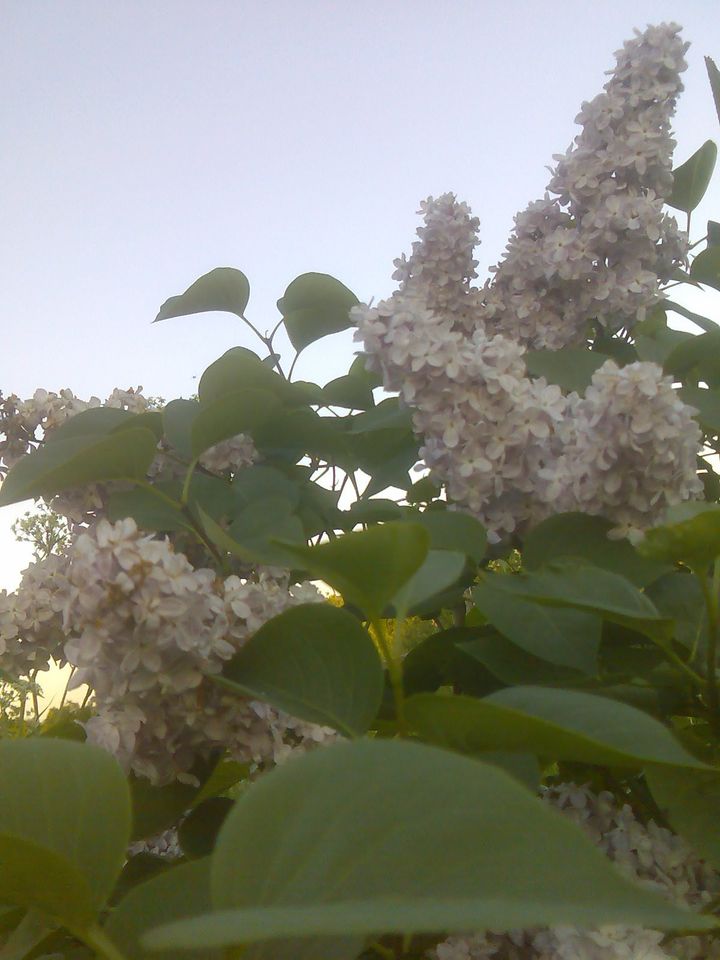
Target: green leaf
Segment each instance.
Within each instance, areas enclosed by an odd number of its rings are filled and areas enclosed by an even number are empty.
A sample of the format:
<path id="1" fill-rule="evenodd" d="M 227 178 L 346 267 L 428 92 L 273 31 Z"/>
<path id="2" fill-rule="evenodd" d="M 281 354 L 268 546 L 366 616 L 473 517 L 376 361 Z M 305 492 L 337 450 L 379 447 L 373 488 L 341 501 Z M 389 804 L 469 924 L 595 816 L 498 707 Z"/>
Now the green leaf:
<path id="1" fill-rule="evenodd" d="M 260 465 L 254 465 L 239 472 L 232 481 L 232 490 L 238 503 L 243 507 L 248 506 L 259 500 L 271 497 L 279 497 L 289 502 L 294 509 L 299 504 L 300 492 L 297 483 L 281 471 L 272 467 Z"/>
<path id="2" fill-rule="evenodd" d="M 703 568 L 720 554 L 720 505 L 697 502 L 687 502 L 671 508 L 666 513 L 666 523 L 648 529 L 637 549 L 647 557 L 668 562 L 683 562 L 694 568 Z"/>
<path id="3" fill-rule="evenodd" d="M 686 768 L 708 770 L 707 766 L 688 753 L 665 726 L 650 716 L 621 702 L 575 690 L 528 686 L 519 686 L 500 690 L 482 699 L 442 694 L 419 694 L 406 701 L 406 715 L 409 723 L 428 741 L 468 752 L 488 750 L 533 753 L 552 759 L 621 767 L 640 768 L 650 763 Z"/>
<path id="4" fill-rule="evenodd" d="M 350 960 L 361 951 L 364 936 L 385 933 L 458 932 L 487 928 L 500 931 L 539 925 L 635 924 L 652 928 L 712 928 L 716 921 L 678 908 L 625 879 L 575 826 L 541 803 L 511 777 L 488 764 L 417 743 L 384 740 L 352 742 L 315 751 L 277 769 L 252 785 L 238 803 L 221 831 L 211 867 L 212 902 L 217 912 L 155 930 L 145 937 L 146 945 L 159 949 L 230 945 L 297 937 L 307 938 L 298 942 L 266 944 L 251 951 L 253 959 Z"/>
<path id="5" fill-rule="evenodd" d="M 531 574 L 508 575 L 494 579 L 496 589 L 505 591 L 509 594 L 553 606 L 568 606 L 598 614 L 604 618 L 640 630 L 647 628 L 661 630 L 667 625 L 650 600 L 625 578 L 597 567 L 568 561 L 554 563 Z"/>
<path id="6" fill-rule="evenodd" d="M 140 529 L 167 532 L 193 529 L 191 525 L 180 509 L 161 499 L 145 488 L 136 488 L 131 490 L 113 492 L 108 499 L 107 514 L 111 522 L 130 517 L 134 519 Z"/>
<path id="7" fill-rule="evenodd" d="M 277 544 L 266 539 L 255 530 L 256 536 L 247 538 L 243 544 L 239 542 L 199 506 L 197 512 L 204 531 L 209 539 L 224 553 L 228 553 L 252 565 L 263 563 L 284 567 L 292 567 L 296 565 L 295 557 L 282 545 Z M 279 529 L 292 535 L 291 539 L 302 538 L 302 529 L 296 517 L 285 515 L 278 517 L 259 513 L 255 515 L 249 510 L 250 515 L 254 517 L 259 527 L 266 524 L 265 530 Z"/>
<path id="8" fill-rule="evenodd" d="M 257 431 L 254 437 L 256 445 L 261 451 L 288 456 L 295 461 L 308 453 L 327 459 L 336 459 L 347 451 L 340 421 L 333 417 L 320 415 L 310 409 L 305 408 L 291 411 L 284 410 L 268 419 Z"/>
<path id="9" fill-rule="evenodd" d="M 34 497 L 53 495 L 71 487 L 111 480 L 143 480 L 156 452 L 156 438 L 148 429 L 130 429 L 104 437 L 82 436 L 45 444 L 34 452 L 24 457 L 10 470 L 0 489 L 0 507 Z"/>
<path id="10" fill-rule="evenodd" d="M 446 550 L 430 550 L 421 566 L 395 595 L 392 601 L 396 616 L 402 619 L 418 607 L 437 597 L 458 581 L 466 566 L 466 559 L 463 553 Z"/>
<path id="11" fill-rule="evenodd" d="M 301 520 L 293 511 L 292 503 L 281 497 L 267 497 L 258 500 L 240 512 L 231 525 L 228 532 L 231 538 L 245 551 L 259 562 L 281 566 L 292 566 L 292 559 L 282 547 L 277 545 L 276 541 L 291 541 L 299 545 L 304 545 L 306 540 Z"/>
<path id="12" fill-rule="evenodd" d="M 23 960 L 32 954 L 35 958 L 42 952 L 37 949 L 55 930 L 55 926 L 48 923 L 47 918 L 37 911 L 31 909 L 27 912 L 18 925 L 10 934 L 0 948 L 0 960 Z"/>
<path id="13" fill-rule="evenodd" d="M 123 425 L 134 419 L 134 415 L 125 410 L 109 407 L 97 407 L 82 411 L 71 417 L 51 432 L 50 436 L 53 443 L 59 440 L 64 440 L 76 437 L 92 435 L 96 437 L 110 433 L 119 426 Z"/>
<path id="14" fill-rule="evenodd" d="M 594 614 L 570 608 L 546 606 L 510 595 L 496 588 L 501 575 L 487 577 L 471 591 L 478 608 L 493 626 L 516 645 L 539 658 L 561 666 L 575 669 L 593 677 L 597 674 L 597 656 L 600 643 L 602 620 Z"/>
<path id="15" fill-rule="evenodd" d="M 242 433 L 253 433 L 273 415 L 280 406 L 279 400 L 269 391 L 252 388 L 243 388 L 223 395 L 214 401 L 201 406 L 191 425 L 191 452 L 193 457 L 198 457 L 206 450 L 218 443 Z"/>
<path id="16" fill-rule="evenodd" d="M 673 171 L 673 186 L 672 191 L 666 203 L 670 206 L 688 213 L 696 209 L 703 198 L 710 182 L 717 158 L 717 147 L 713 141 L 708 140 L 684 163 Z"/>
<path id="17" fill-rule="evenodd" d="M 429 540 L 427 532 L 420 525 L 401 522 L 391 522 L 367 530 L 346 534 L 328 543 L 303 548 L 288 544 L 282 544 L 312 576 L 323 580 L 342 594 L 346 600 L 364 610 L 371 619 L 379 617 L 398 591 L 422 565 L 428 552 Z"/>
<path id="18" fill-rule="evenodd" d="M 192 442 L 191 437 L 192 425 L 200 410 L 200 404 L 194 400 L 177 399 L 167 404 L 162 411 L 165 438 L 172 446 L 188 460 L 192 460 Z"/>
<path id="19" fill-rule="evenodd" d="M 720 72 L 712 59 L 706 56 L 705 61 L 707 71 L 718 118 L 720 121 Z"/>
<path id="20" fill-rule="evenodd" d="M 698 412 L 697 419 L 701 426 L 708 434 L 720 435 L 720 391 L 694 387 L 684 387 L 679 392 L 680 399 L 688 405 L 696 408 Z"/>
<path id="21" fill-rule="evenodd" d="M 575 391 L 582 394 L 590 383 L 593 375 L 609 358 L 604 354 L 577 347 L 566 347 L 556 350 L 545 349 L 528 351 L 524 357 L 528 372 L 535 377 L 545 377 L 549 383 L 558 385 L 566 392 Z"/>
<path id="22" fill-rule="evenodd" d="M 498 689 L 499 685 L 491 674 L 463 649 L 465 641 L 476 636 L 478 630 L 457 627 L 432 634 L 410 649 L 402 661 L 403 673 L 403 683 L 406 695 L 421 692 L 433 691 L 442 686 L 450 685 L 458 691 L 478 696 L 484 696 Z"/>
<path id="23" fill-rule="evenodd" d="M 696 282 L 701 283 L 716 289 L 720 289 L 720 249 L 717 247 L 708 247 L 693 259 L 690 270 L 690 275 Z"/>
<path id="24" fill-rule="evenodd" d="M 706 332 L 717 331 L 717 323 L 694 312 L 689 310 L 683 306 L 670 300 L 664 300 L 663 303 L 664 308 L 680 315 L 694 323 L 699 327 Z"/>
<path id="25" fill-rule="evenodd" d="M 263 363 L 255 353 L 245 348 L 236 347 L 229 350 L 207 368 L 202 375 L 198 387 L 199 398 L 202 405 L 207 405 L 227 394 L 232 394 L 241 389 L 252 388 L 271 392 L 284 402 L 294 402 L 294 385 L 289 383 Z"/>
<path id="26" fill-rule="evenodd" d="M 131 839 L 138 840 L 153 836 L 173 826 L 190 807 L 198 792 L 198 788 L 181 782 L 175 782 L 162 786 L 155 786 L 145 779 L 131 775 L 128 781 L 132 803 L 132 824 Z"/>
<path id="27" fill-rule="evenodd" d="M 647 594 L 657 608 L 661 615 L 674 621 L 674 637 L 689 650 L 705 648 L 707 632 L 706 609 L 701 587 L 697 578 L 686 571 L 675 571 L 665 575 L 647 589 Z"/>
<path id="28" fill-rule="evenodd" d="M 646 778 L 654 799 L 671 824 L 700 856 L 710 861 L 716 869 L 720 869 L 720 821 L 717 816 L 720 805 L 720 771 L 697 771 L 681 770 L 665 767 L 651 767 L 646 770 Z"/>
<path id="29" fill-rule="evenodd" d="M 642 587 L 668 572 L 668 565 L 642 556 L 627 540 L 610 540 L 607 535 L 613 524 L 604 518 L 577 512 L 555 514 L 535 526 L 527 535 L 522 547 L 523 567 L 530 571 L 560 560 L 577 559 L 625 577 L 638 587 Z"/>
<path id="30" fill-rule="evenodd" d="M 37 910 L 52 923 L 65 926 L 77 931 L 87 930 L 93 923 L 98 911 L 88 878 L 72 863 L 52 850 L 24 838 L 2 832 L 0 836 L 0 897 L 4 901 Z"/>
<path id="31" fill-rule="evenodd" d="M 343 515 L 344 528 L 351 528 L 359 523 L 374 523 L 400 519 L 403 512 L 399 505 L 393 500 L 377 498 L 379 499 L 360 500 L 353 503 Z"/>
<path id="32" fill-rule="evenodd" d="M 203 914 L 211 908 L 210 895 L 210 864 L 207 858 L 181 864 L 137 886 L 126 895 L 110 916 L 105 926 L 105 931 L 127 960 L 148 960 L 156 955 L 142 948 L 140 942 L 145 933 L 159 924 Z M 188 960 L 221 960 L 223 954 L 202 944 L 195 950 L 182 952 L 182 956 Z"/>
<path id="33" fill-rule="evenodd" d="M 197 859 L 208 856 L 212 853 L 221 826 L 234 806 L 234 800 L 224 797 L 211 797 L 196 805 L 178 827 L 178 839 L 184 854 L 191 859 Z"/>
<path id="34" fill-rule="evenodd" d="M 485 554 L 487 543 L 487 533 L 485 527 L 475 518 L 462 512 L 451 510 L 410 511 L 406 516 L 410 522 L 419 524 L 427 530 L 430 538 L 430 549 L 437 550 L 460 551 L 476 563 L 480 563 Z"/>
<path id="35" fill-rule="evenodd" d="M 221 683 L 244 695 L 264 701 L 300 719 L 330 727 L 349 737 L 359 736 L 367 730 L 378 712 L 383 692 L 383 670 L 375 645 L 357 619 L 344 610 L 325 604 L 303 604 L 288 610 L 264 624 L 224 668 Z"/>
<path id="36" fill-rule="evenodd" d="M 323 402 L 328 405 L 360 410 L 366 410 L 374 406 L 374 400 L 372 391 L 366 382 L 359 377 L 346 375 L 329 382 L 323 389 Z"/>
<path id="37" fill-rule="evenodd" d="M 383 379 L 381 374 L 368 369 L 366 362 L 369 358 L 367 354 L 361 353 L 356 356 L 347 373 L 352 377 L 362 379 L 370 389 L 374 389 L 383 385 Z"/>
<path id="38" fill-rule="evenodd" d="M 193 801 L 193 807 L 210 798 L 221 795 L 241 781 L 247 778 L 250 772 L 250 765 L 232 760 L 221 760 L 217 765 Z"/>
<path id="39" fill-rule="evenodd" d="M 213 270 L 197 279 L 183 294 L 169 298 L 163 304 L 153 322 L 186 315 L 211 311 L 230 312 L 242 317 L 248 302 L 250 290 L 247 278 L 240 270 L 228 267 L 221 267 Z"/>
<path id="40" fill-rule="evenodd" d="M 130 801 L 125 777 L 116 761 L 103 750 L 89 745 L 57 739 L 0 740 L 0 821 L 2 836 L 0 847 L 0 900 L 34 906 L 71 925 L 90 923 L 111 892 L 124 861 L 130 830 Z"/>
<path id="41" fill-rule="evenodd" d="M 465 639 L 458 643 L 459 649 L 482 665 L 504 685 L 532 685 L 557 687 L 564 686 L 572 686 L 586 679 L 586 675 L 576 670 L 550 663 L 529 653 L 502 635 L 487 628 L 473 639 Z M 487 690 L 482 696 L 495 690 Z"/>
<path id="42" fill-rule="evenodd" d="M 369 433 L 381 430 L 399 429 L 412 432 L 412 417 L 408 408 L 400 407 L 398 397 L 392 397 L 382 401 L 373 409 L 364 413 L 353 416 L 350 421 L 349 432 L 359 434 Z"/>
<path id="43" fill-rule="evenodd" d="M 349 313 L 351 308 L 359 303 L 357 297 L 339 281 L 329 275 L 318 273 L 305 273 L 294 279 L 276 305 L 284 318 L 286 330 L 291 343 L 298 353 L 311 343 L 327 335 L 341 331 L 353 326 Z"/>

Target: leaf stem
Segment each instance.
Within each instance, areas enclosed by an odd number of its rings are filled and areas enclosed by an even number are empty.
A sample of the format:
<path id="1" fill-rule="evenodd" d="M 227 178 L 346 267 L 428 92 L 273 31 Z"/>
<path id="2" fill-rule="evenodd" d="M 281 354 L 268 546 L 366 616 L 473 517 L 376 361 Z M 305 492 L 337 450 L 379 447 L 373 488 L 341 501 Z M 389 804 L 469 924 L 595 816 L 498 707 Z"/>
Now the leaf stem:
<path id="1" fill-rule="evenodd" d="M 398 731 L 402 737 L 408 732 L 404 714 L 404 696 L 402 670 L 400 659 L 396 655 L 389 637 L 385 623 L 382 619 L 378 618 L 371 621 L 376 638 L 387 667 L 393 694 Z"/>
<path id="2" fill-rule="evenodd" d="M 700 583 L 704 598 L 708 617 L 708 634 L 706 652 L 706 699 L 708 708 L 711 713 L 711 725 L 717 729 L 719 719 L 718 712 L 718 694 L 716 670 L 717 664 L 717 656 L 718 634 L 720 626 L 720 612 L 718 604 L 718 590 L 720 583 L 720 559 L 716 559 L 713 566 L 712 580 L 710 584 L 705 570 L 693 570 Z"/>
<path id="3" fill-rule="evenodd" d="M 125 954 L 121 952 L 105 933 L 103 929 L 97 924 L 80 933 L 76 934 L 85 944 L 93 949 L 98 957 L 104 958 L 104 960 L 128 960 Z"/>

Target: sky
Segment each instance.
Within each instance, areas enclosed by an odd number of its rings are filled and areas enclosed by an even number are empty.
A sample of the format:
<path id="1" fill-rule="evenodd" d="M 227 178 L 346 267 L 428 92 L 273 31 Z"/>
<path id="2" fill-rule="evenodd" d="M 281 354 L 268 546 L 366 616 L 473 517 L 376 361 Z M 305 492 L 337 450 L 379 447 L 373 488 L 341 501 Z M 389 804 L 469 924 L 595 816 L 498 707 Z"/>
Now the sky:
<path id="1" fill-rule="evenodd" d="M 0 212 L 0 288 L 2 292 L 0 390 L 28 398 L 38 386 L 53 390 L 69 386 L 79 397 L 106 397 L 114 387 L 144 386 L 146 394 L 168 399 L 193 393 L 203 369 L 232 345 L 253 346 L 252 335 L 230 314 L 202 314 L 151 325 L 161 303 L 216 266 L 238 266 L 251 280 L 250 319 L 263 330 L 278 320 L 275 303 L 293 277 L 307 271 L 330 272 L 365 301 L 390 294 L 393 259 L 413 242 L 419 200 L 451 190 L 481 219 L 480 278 L 502 253 L 515 213 L 543 194 L 553 154 L 565 150 L 579 129 L 573 124 L 581 103 L 599 93 L 617 50 L 637 26 L 677 19 L 691 43 L 685 85 L 675 124 L 678 163 L 720 133 L 702 59 L 707 53 L 720 62 L 720 22 L 714 0 L 604 2 L 495 0 L 252 0 L 0 0 Z M 297 377 L 324 383 L 344 372 L 353 358 L 350 333 L 308 347 L 297 366 Z M 22 507 L 0 508 L 0 587 L 13 588 L 29 555 L 7 532 Z M 720 174 L 695 219 L 720 218 Z"/>

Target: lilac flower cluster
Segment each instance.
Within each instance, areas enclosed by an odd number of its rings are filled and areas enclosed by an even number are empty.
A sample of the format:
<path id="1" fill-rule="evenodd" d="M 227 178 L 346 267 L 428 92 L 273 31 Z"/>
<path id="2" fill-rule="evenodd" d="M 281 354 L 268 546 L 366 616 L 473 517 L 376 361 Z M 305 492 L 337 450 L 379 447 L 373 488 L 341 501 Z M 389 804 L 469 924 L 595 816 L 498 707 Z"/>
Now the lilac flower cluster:
<path id="1" fill-rule="evenodd" d="M 351 312 L 370 364 L 412 410 L 414 427 L 423 440 L 421 456 L 454 502 L 481 518 L 495 541 L 560 509 L 606 514 L 621 532 L 633 536 L 660 517 L 667 506 L 701 493 L 694 466 L 702 437 L 691 408 L 682 403 L 659 367 L 649 363 L 632 363 L 621 370 L 610 360 L 598 370 L 584 398 L 528 376 L 524 357 L 527 347 L 557 348 L 586 341 L 593 320 L 611 332 L 632 326 L 660 298 L 659 285 L 685 254 L 685 241 L 661 206 L 672 184 L 670 123 L 686 51 L 675 25 L 647 29 L 618 54 L 618 67 L 600 98 L 582 109 L 583 132 L 556 170 L 551 185 L 558 199 L 538 201 L 520 216 L 506 256 L 485 288 L 474 288 L 478 220 L 450 193 L 421 204 L 424 221 L 410 255 L 395 261 L 399 289 L 375 306 L 360 305 Z"/>

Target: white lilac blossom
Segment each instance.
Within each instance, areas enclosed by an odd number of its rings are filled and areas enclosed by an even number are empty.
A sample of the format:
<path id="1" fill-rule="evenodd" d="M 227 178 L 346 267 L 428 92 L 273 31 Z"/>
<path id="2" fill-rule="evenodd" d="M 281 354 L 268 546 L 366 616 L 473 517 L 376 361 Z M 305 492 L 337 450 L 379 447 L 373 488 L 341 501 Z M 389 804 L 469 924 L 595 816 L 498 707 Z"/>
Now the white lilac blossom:
<path id="1" fill-rule="evenodd" d="M 241 433 L 229 439 L 222 441 L 205 451 L 200 458 L 199 462 L 202 467 L 210 472 L 219 474 L 228 471 L 236 472 L 244 467 L 249 467 L 258 461 L 258 453 L 251 436 Z"/>
<path id="2" fill-rule="evenodd" d="M 576 120 L 583 128 L 565 155 L 559 155 L 545 196 L 518 215 L 506 253 L 485 288 L 483 320 L 490 330 L 505 333 L 529 346 L 555 349 L 573 343 L 582 343 L 593 319 L 610 332 L 632 327 L 659 298 L 658 281 L 669 281 L 673 268 L 685 261 L 688 238 L 662 208 L 672 189 L 672 155 L 675 145 L 669 126 L 682 85 L 679 74 L 687 68 L 684 57 L 688 45 L 679 37 L 680 27 L 672 24 L 650 28 L 630 41 L 616 55 L 618 63 L 602 93 L 584 105 Z"/>
<path id="3" fill-rule="evenodd" d="M 593 793 L 587 786 L 561 784 L 545 791 L 544 799 L 577 824 L 619 869 L 630 879 L 662 895 L 675 904 L 698 910 L 714 901 L 720 892 L 720 876 L 691 850 L 683 839 L 651 820 L 647 824 L 638 820 L 629 805 L 619 803 L 610 792 Z M 719 960 L 720 941 L 709 937 L 687 936 L 668 940 L 658 931 L 629 926 L 614 925 L 587 930 L 566 926 L 505 932 L 489 932 L 449 937 L 428 953 L 432 960 Z"/>
<path id="4" fill-rule="evenodd" d="M 557 491 L 560 501 L 565 500 L 568 509 L 579 509 L 589 513 L 604 513 L 614 519 L 617 535 L 626 535 L 632 540 L 640 539 L 649 519 L 659 519 L 667 507 L 702 494 L 702 484 L 696 473 L 697 456 L 703 434 L 693 417 L 694 409 L 682 403 L 672 385 L 672 378 L 663 376 L 655 364 L 638 362 L 620 368 L 610 360 L 595 373 L 583 398 L 576 400 L 571 414 L 573 434 L 557 464 Z"/>
<path id="5" fill-rule="evenodd" d="M 14 679 L 27 678 L 39 671 L 47 671 L 52 660 L 63 663 L 63 644 L 65 637 L 62 627 L 62 611 L 71 587 L 67 577 L 67 557 L 51 555 L 46 558 L 30 564 L 23 572 L 21 583 L 16 592 L 0 591 L 0 670 Z"/>
<path id="6" fill-rule="evenodd" d="M 333 732 L 286 716 L 261 703 L 251 702 L 227 693 L 210 680 L 262 624 L 295 603 L 321 598 L 306 584 L 297 589 L 260 572 L 256 583 L 233 576 L 223 579 L 210 569 L 194 569 L 183 555 L 175 552 L 168 541 L 141 535 L 132 519 L 111 524 L 103 519 L 93 529 L 78 536 L 69 551 L 69 595 L 64 608 L 65 659 L 77 668 L 73 684 L 87 684 L 93 692 L 97 714 L 86 725 L 89 740 L 109 749 L 125 768 L 158 784 L 191 777 L 194 764 L 225 748 L 237 759 L 258 764 L 281 761 L 295 746 L 303 748 L 333 737 Z"/>
<path id="7" fill-rule="evenodd" d="M 558 198 L 539 201 L 518 217 L 516 233 L 493 281 L 480 290 L 473 287 L 478 221 L 451 193 L 422 202 L 424 221 L 410 255 L 395 261 L 399 289 L 375 306 L 360 305 L 351 311 L 369 363 L 411 409 L 423 460 L 457 505 L 481 518 L 494 541 L 561 509 L 605 514 L 616 523 L 616 531 L 632 534 L 658 520 L 666 506 L 699 494 L 701 488 L 694 471 L 701 437 L 691 408 L 681 403 L 659 367 L 647 363 L 633 364 L 621 373 L 611 360 L 601 367 L 584 399 L 528 376 L 524 356 L 527 346 L 559 347 L 584 341 L 593 319 L 611 330 L 631 327 L 659 297 L 659 284 L 684 254 L 684 241 L 661 208 L 669 189 L 672 147 L 669 126 L 686 47 L 674 25 L 651 28 L 628 44 L 618 56 L 618 68 L 595 106 L 586 104 L 580 119 L 586 126 L 550 183 Z"/>

